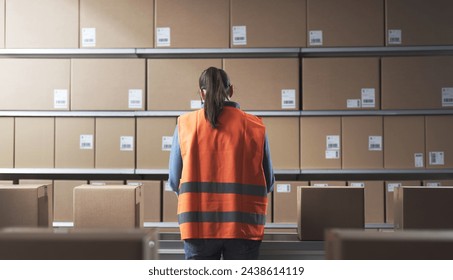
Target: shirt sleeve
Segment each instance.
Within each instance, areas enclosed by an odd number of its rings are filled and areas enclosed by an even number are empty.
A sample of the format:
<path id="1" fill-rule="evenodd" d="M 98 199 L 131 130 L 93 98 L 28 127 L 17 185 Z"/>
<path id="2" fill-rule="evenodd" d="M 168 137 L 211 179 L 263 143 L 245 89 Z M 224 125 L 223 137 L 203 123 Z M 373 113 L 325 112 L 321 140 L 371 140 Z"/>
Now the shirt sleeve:
<path id="1" fill-rule="evenodd" d="M 172 146 L 170 153 L 169 162 L 169 176 L 168 181 L 170 186 L 172 190 L 178 194 L 179 192 L 179 185 L 182 172 L 182 168 L 183 164 L 182 159 L 179 143 L 178 126 L 176 126 L 175 130 L 173 135 Z"/>
<path id="2" fill-rule="evenodd" d="M 270 152 L 270 149 L 267 135 L 265 135 L 264 150 L 263 163 L 263 167 L 266 181 L 267 189 L 268 193 L 273 191 L 275 179 L 272 164 Z"/>

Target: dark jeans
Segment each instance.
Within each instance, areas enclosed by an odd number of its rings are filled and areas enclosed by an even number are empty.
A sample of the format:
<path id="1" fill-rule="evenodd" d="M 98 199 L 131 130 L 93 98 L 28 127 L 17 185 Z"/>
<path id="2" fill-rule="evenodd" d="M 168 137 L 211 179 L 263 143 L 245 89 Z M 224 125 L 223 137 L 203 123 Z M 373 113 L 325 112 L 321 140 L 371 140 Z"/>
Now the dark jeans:
<path id="1" fill-rule="evenodd" d="M 189 260 L 217 260 L 221 259 L 228 260 L 254 260 L 258 259 L 261 241 L 241 239 L 188 239 L 184 241 L 185 258 Z"/>

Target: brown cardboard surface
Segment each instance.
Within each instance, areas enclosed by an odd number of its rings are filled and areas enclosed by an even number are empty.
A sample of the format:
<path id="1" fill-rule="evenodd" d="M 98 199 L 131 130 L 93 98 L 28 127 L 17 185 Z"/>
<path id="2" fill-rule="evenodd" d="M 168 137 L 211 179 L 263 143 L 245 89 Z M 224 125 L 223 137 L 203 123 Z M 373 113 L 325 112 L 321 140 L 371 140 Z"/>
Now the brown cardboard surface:
<path id="1" fill-rule="evenodd" d="M 382 66 L 381 70 L 382 80 L 382 109 L 453 109 L 453 102 L 443 102 L 443 95 L 447 94 L 446 99 L 448 96 L 448 91 L 452 91 L 453 83 L 453 79 L 450 74 L 453 70 L 453 57 L 449 56 L 422 56 L 418 57 L 386 57 L 382 58 Z"/>
<path id="2" fill-rule="evenodd" d="M 94 168 L 94 154 L 95 122 L 94 118 L 66 118 L 62 117 L 60 118 L 56 118 L 55 123 L 55 168 Z"/>
<path id="3" fill-rule="evenodd" d="M 167 181 L 163 181 L 163 196 L 162 215 L 163 213 L 162 221 L 165 222 L 178 222 L 177 212 L 178 202 L 178 196 L 171 189 Z"/>
<path id="4" fill-rule="evenodd" d="M 147 105 L 148 110 L 184 110 L 199 109 L 195 106 L 192 106 L 192 100 L 199 105 L 200 99 L 198 92 L 199 88 L 198 79 L 203 71 L 211 66 L 219 68 L 223 68 L 221 59 L 148 59 L 147 83 L 148 93 Z"/>
<path id="5" fill-rule="evenodd" d="M 80 47 L 111 48 L 152 48 L 154 35 L 154 0 L 95 0 L 80 0 Z M 90 46 L 85 46 L 83 32 L 85 28 L 95 28 L 95 42 L 87 41 Z"/>
<path id="6" fill-rule="evenodd" d="M 273 198 L 273 223 L 297 223 L 297 186 L 308 186 L 308 182 L 300 181 L 276 181 L 274 185 Z"/>
<path id="7" fill-rule="evenodd" d="M 384 116 L 384 168 L 389 169 L 419 169 L 425 167 L 424 161 L 425 153 L 425 131 L 424 116 Z M 416 154 L 421 155 L 420 157 L 416 157 Z"/>
<path id="8" fill-rule="evenodd" d="M 158 252 L 159 242 L 158 229 L 57 229 L 6 228 L 0 231 L 0 260 L 129 260 L 158 259 Z"/>
<path id="9" fill-rule="evenodd" d="M 278 1 L 268 0 L 231 0 L 230 23 L 230 47 L 251 47 L 255 48 L 266 47 L 306 47 L 306 0 L 283 0 Z M 235 26 L 246 26 L 246 44 L 235 44 L 234 34 L 233 31 Z M 242 42 L 242 39 L 237 42 Z"/>
<path id="10" fill-rule="evenodd" d="M 231 83 L 234 88 L 233 100 L 237 101 L 243 110 L 299 110 L 299 62 L 297 58 L 233 58 L 223 60 L 223 64 L 224 70 L 228 73 Z M 292 97 L 288 99 L 282 97 L 287 94 Z"/>
<path id="11" fill-rule="evenodd" d="M 342 149 L 343 153 L 342 158 L 342 169 L 382 169 L 383 167 L 383 118 L 380 116 L 361 116 L 359 117 L 342 117 Z"/>
<path id="12" fill-rule="evenodd" d="M 5 0 L 0 0 L 0 48 L 5 48 Z"/>
<path id="13" fill-rule="evenodd" d="M 142 187 L 144 199 L 144 222 L 161 222 L 161 196 L 162 190 L 161 181 L 127 181 L 127 184 L 142 184 Z"/>
<path id="14" fill-rule="evenodd" d="M 364 228 L 364 188 L 360 187 L 298 187 L 297 202 L 298 206 L 297 211 L 298 235 L 300 240 L 324 240 L 324 231 L 329 228 Z"/>
<path id="15" fill-rule="evenodd" d="M 421 186 L 421 182 L 419 181 L 386 181 L 385 184 L 385 222 L 388 223 L 394 223 L 394 189 L 399 186 Z"/>
<path id="16" fill-rule="evenodd" d="M 11 180 L 12 181 L 8 180 L 0 180 L 0 185 L 13 185 L 13 181 Z"/>
<path id="17" fill-rule="evenodd" d="M 15 118 L 15 168 L 54 168 L 54 118 L 45 117 L 39 118 L 25 117 Z"/>
<path id="18" fill-rule="evenodd" d="M 171 146 L 171 142 L 176 125 L 176 117 L 156 117 L 154 118 L 137 118 L 137 169 L 169 169 L 169 157 Z"/>
<path id="19" fill-rule="evenodd" d="M 127 168 L 131 169 L 135 168 L 135 118 L 96 118 L 96 135 L 95 140 L 96 144 L 95 153 L 95 168 Z M 132 143 L 128 143 L 127 141 L 121 145 L 122 139 L 132 140 Z"/>
<path id="20" fill-rule="evenodd" d="M 349 181 L 348 184 L 350 186 L 364 186 L 364 195 L 365 217 L 365 223 L 385 223 L 385 190 L 383 181 Z"/>
<path id="21" fill-rule="evenodd" d="M 114 185 L 98 186 L 86 185 L 74 187 L 74 228 L 138 228 L 143 227 L 143 205 L 142 186 Z"/>
<path id="22" fill-rule="evenodd" d="M 423 182 L 423 186 L 453 186 L 453 180 L 424 180 Z"/>
<path id="23" fill-rule="evenodd" d="M 268 193 L 267 198 L 268 196 L 268 202 L 266 210 L 266 223 L 272 223 L 273 221 L 273 191 L 272 193 Z"/>
<path id="24" fill-rule="evenodd" d="M 57 0 L 45 0 L 37 1 L 15 0 L 13 1 L 7 1 L 6 8 L 6 48 L 22 48 L 26 49 L 41 48 L 47 48 L 51 49 L 62 48 L 78 48 L 79 0 L 67 0 L 63 1 Z M 3 11 L 5 1 L 1 1 L 0 3 Z"/>
<path id="25" fill-rule="evenodd" d="M 303 97 L 302 104 L 303 110 L 376 110 L 380 108 L 380 71 L 379 58 L 367 57 L 368 58 L 356 57 L 354 58 L 303 58 L 302 63 L 302 77 Z"/>
<path id="26" fill-rule="evenodd" d="M 301 146 L 300 153 L 301 169 L 341 169 L 341 159 L 342 153 L 341 149 L 338 149 L 339 153 L 338 158 L 333 157 L 331 158 L 326 158 L 327 146 L 327 136 L 338 136 L 340 139 L 339 147 L 341 147 L 341 117 L 302 117 L 300 120 L 300 130 L 301 138 L 300 136 Z M 331 150 L 333 154 L 335 150 Z"/>
<path id="27" fill-rule="evenodd" d="M 77 186 L 83 185 L 87 184 L 87 181 L 65 180 L 55 180 L 53 184 L 54 184 L 54 222 L 73 222 L 73 189 Z"/>
<path id="28" fill-rule="evenodd" d="M 37 180 L 29 179 L 23 180 L 25 179 L 20 179 L 19 181 L 19 185 L 43 185 L 47 186 L 47 199 L 48 211 L 47 209 L 49 226 L 52 226 L 54 213 L 54 205 L 53 201 L 54 197 L 54 193 L 53 180 Z"/>
<path id="29" fill-rule="evenodd" d="M 387 260 L 442 260 L 440 259 L 451 260 L 453 257 L 453 232 L 444 230 L 410 230 L 390 232 L 336 229 L 326 232 L 326 259 L 331 260 Z"/>
<path id="30" fill-rule="evenodd" d="M 124 185 L 125 183 L 125 181 L 121 180 L 90 180 L 89 183 L 91 185 L 99 186 L 114 185 Z"/>
<path id="31" fill-rule="evenodd" d="M 0 143 L 2 143 L 0 146 L 0 168 L 14 168 L 14 126 L 15 126 L 14 122 L 14 118 L 9 117 L 5 118 L 1 117 L 0 120 Z"/>
<path id="32" fill-rule="evenodd" d="M 49 220 L 49 204 L 52 200 L 48 198 L 47 186 L 43 185 L 0 185 L 0 228 L 9 227 L 47 227 L 50 225 Z"/>
<path id="33" fill-rule="evenodd" d="M 172 48 L 229 48 L 229 0 L 194 0 L 190 1 L 180 0 L 155 0 L 155 21 L 156 35 L 155 48 L 161 47 L 157 39 L 157 29 L 162 28 L 170 28 L 170 41 L 168 42 Z"/>
<path id="34" fill-rule="evenodd" d="M 310 181 L 310 186 L 319 187 L 331 187 L 342 186 L 346 186 L 346 181 Z"/>
<path id="35" fill-rule="evenodd" d="M 417 0 L 400 0 L 398 1 L 386 0 L 386 44 L 390 46 L 399 45 L 410 46 L 411 45 L 449 45 L 453 44 L 453 20 L 451 16 L 453 12 L 453 2 L 446 0 L 433 0 L 429 1 Z M 397 42 L 389 40 L 389 32 L 396 29 L 401 31 L 401 39 L 398 45 Z"/>
<path id="36" fill-rule="evenodd" d="M 336 0 L 307 0 L 307 45 L 313 47 L 318 46 L 319 42 L 316 44 L 311 43 L 310 38 L 310 32 L 321 30 L 323 35 L 322 46 L 328 47 L 365 46 L 384 46 L 384 0 L 367 0 L 363 1 L 349 0 L 338 1 Z"/>
<path id="37" fill-rule="evenodd" d="M 453 221 L 448 213 L 453 213 L 453 187 L 399 187 L 394 189 L 394 219 L 395 229 L 403 230 L 412 229 L 453 229 Z"/>
<path id="38" fill-rule="evenodd" d="M 426 152 L 426 164 L 427 168 L 453 168 L 453 116 L 425 116 L 425 130 Z"/>
<path id="39" fill-rule="evenodd" d="M 70 59 L 24 59 L 6 58 L 0 60 L 0 98 L 2 101 L 0 104 L 0 110 L 69 110 L 70 92 Z M 65 95 L 65 99 L 61 99 L 62 104 L 54 104 L 59 100 L 55 98 L 56 92 Z"/>
<path id="40" fill-rule="evenodd" d="M 262 119 L 265 126 L 270 148 L 270 152 L 273 166 L 274 169 L 299 169 L 299 117 L 263 117 Z"/>
<path id="41" fill-rule="evenodd" d="M 71 110 L 78 110 L 144 110 L 145 106 L 145 81 L 146 77 L 145 70 L 145 59 L 71 59 Z M 141 100 L 134 98 L 130 97 L 136 94 Z"/>

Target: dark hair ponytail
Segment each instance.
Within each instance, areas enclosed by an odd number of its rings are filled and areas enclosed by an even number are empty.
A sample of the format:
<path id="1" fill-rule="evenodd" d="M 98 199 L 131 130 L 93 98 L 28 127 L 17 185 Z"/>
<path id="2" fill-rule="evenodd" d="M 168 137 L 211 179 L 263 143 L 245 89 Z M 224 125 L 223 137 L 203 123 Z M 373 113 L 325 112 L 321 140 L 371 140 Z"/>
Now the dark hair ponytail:
<path id="1" fill-rule="evenodd" d="M 223 109 L 224 101 L 229 99 L 230 96 L 231 86 L 229 79 L 225 71 L 214 67 L 211 67 L 203 71 L 199 79 L 199 85 L 200 89 L 206 91 L 205 97 L 204 110 L 205 119 L 210 122 L 212 128 L 218 128 L 218 119 Z"/>

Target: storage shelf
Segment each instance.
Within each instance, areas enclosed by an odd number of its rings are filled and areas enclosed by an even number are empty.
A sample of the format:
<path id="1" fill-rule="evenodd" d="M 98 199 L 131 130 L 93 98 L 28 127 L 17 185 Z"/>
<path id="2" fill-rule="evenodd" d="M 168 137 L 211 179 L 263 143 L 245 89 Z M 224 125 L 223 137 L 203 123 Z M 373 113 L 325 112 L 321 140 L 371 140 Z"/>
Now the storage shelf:
<path id="1" fill-rule="evenodd" d="M 123 174 L 135 174 L 135 169 L 82 169 L 60 168 L 0 168 L 0 174 L 18 174 L 16 175 L 25 174 L 36 174 L 40 175 L 45 174 L 58 174 L 56 175 L 65 174 L 81 174 L 94 175 Z"/>
<path id="2" fill-rule="evenodd" d="M 131 111 L 0 111 L 0 117 L 135 117 L 137 112 Z"/>
<path id="3" fill-rule="evenodd" d="M 453 169 L 382 169 L 364 170 L 346 169 L 336 170 L 324 169 L 316 170 L 304 169 L 300 171 L 302 175 L 323 174 L 355 174 L 359 175 L 378 174 L 403 174 L 401 175 L 408 174 L 453 174 Z"/>
<path id="4" fill-rule="evenodd" d="M 435 110 L 411 110 L 406 110 L 306 110 L 300 111 L 300 116 L 395 116 L 406 115 L 404 116 L 413 115 L 453 115 L 453 110 L 447 110 L 443 109 Z"/>
<path id="5" fill-rule="evenodd" d="M 73 58 L 86 57 L 91 58 L 96 57 L 129 58 L 133 58 L 137 57 L 136 49 L 132 48 L 103 49 L 90 49 L 85 49 L 0 49 L 0 56 L 9 57 L 14 57 L 49 58 L 53 58 L 57 57 L 62 58 Z"/>
<path id="6" fill-rule="evenodd" d="M 156 58 L 181 57 L 204 57 L 225 58 L 248 57 L 252 58 L 255 57 L 299 57 L 301 50 L 300 48 L 233 48 L 191 49 L 175 49 L 163 48 L 161 49 L 137 49 L 136 52 L 139 57 Z"/>
<path id="7" fill-rule="evenodd" d="M 394 46 L 390 47 L 385 46 L 381 47 L 334 47 L 312 48 L 301 48 L 301 57 L 314 57 L 343 56 L 392 56 L 396 55 L 400 56 L 421 55 L 449 55 L 453 54 L 453 46 Z"/>

